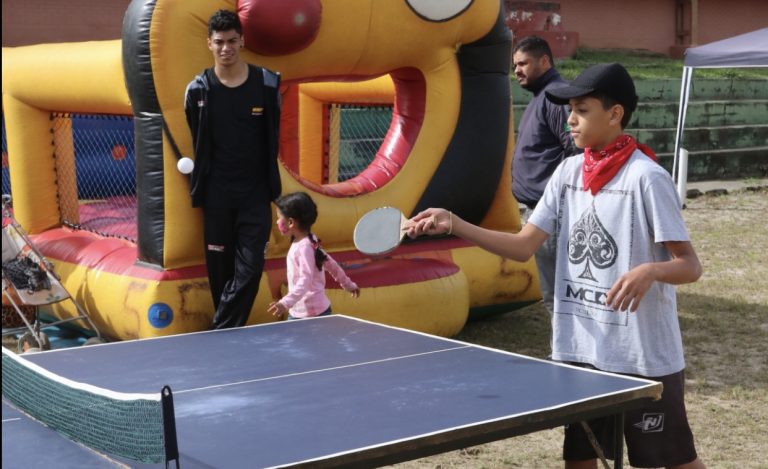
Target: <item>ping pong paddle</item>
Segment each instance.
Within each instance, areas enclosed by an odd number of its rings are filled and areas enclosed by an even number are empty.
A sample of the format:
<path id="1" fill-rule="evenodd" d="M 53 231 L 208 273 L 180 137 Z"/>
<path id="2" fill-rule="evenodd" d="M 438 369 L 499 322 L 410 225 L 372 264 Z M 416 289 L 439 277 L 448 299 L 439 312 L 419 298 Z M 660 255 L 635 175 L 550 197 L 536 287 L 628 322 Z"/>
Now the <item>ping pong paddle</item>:
<path id="1" fill-rule="evenodd" d="M 353 239 L 355 246 L 360 252 L 370 255 L 384 255 L 397 248 L 402 241 L 410 225 L 409 221 L 400 210 L 394 207 L 387 206 L 374 209 L 363 215 L 356 225 L 354 230 Z"/>

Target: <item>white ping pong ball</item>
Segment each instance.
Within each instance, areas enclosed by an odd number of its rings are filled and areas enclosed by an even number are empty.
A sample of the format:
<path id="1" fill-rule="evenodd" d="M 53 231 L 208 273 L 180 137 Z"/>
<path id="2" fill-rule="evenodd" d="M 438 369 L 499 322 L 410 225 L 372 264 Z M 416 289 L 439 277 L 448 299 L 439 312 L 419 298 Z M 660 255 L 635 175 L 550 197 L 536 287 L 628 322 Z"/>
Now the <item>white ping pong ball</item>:
<path id="1" fill-rule="evenodd" d="M 177 170 L 183 174 L 189 174 L 193 171 L 194 167 L 194 161 L 187 157 L 183 157 L 177 161 Z"/>

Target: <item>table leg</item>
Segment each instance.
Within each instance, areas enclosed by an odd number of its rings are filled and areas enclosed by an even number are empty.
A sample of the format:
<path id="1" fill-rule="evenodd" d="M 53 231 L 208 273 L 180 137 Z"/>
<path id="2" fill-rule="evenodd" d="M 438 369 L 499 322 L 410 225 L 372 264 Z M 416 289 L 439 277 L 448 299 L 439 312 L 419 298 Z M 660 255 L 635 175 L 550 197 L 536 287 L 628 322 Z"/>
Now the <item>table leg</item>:
<path id="1" fill-rule="evenodd" d="M 621 412 L 614 415 L 614 469 L 621 469 L 623 466 L 623 457 L 624 435 L 624 413 Z"/>

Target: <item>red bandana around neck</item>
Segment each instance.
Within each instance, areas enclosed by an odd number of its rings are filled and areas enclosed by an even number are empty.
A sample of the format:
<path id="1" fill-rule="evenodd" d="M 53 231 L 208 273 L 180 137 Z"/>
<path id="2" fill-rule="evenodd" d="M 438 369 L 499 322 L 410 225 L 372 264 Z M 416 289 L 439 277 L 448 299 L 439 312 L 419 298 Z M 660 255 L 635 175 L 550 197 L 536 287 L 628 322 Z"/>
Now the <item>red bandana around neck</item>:
<path id="1" fill-rule="evenodd" d="M 642 152 L 654 161 L 658 159 L 652 149 L 645 145 L 637 143 L 635 139 L 631 136 L 625 134 L 620 136 L 612 143 L 599 152 L 595 152 L 589 147 L 585 148 L 584 159 L 582 170 L 582 177 L 585 190 L 590 190 L 593 196 L 597 194 L 601 188 L 611 180 L 624 165 L 633 153 L 635 149 L 639 148 Z"/>

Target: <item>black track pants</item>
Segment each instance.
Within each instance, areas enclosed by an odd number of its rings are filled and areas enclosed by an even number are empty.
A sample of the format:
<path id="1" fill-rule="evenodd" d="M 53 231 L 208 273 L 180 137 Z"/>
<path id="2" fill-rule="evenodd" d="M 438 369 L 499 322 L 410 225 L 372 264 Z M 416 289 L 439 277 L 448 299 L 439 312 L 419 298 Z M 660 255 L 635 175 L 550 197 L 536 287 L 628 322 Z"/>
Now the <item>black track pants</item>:
<path id="1" fill-rule="evenodd" d="M 245 325 L 257 294 L 263 270 L 265 253 L 272 221 L 270 205 L 261 203 L 242 208 L 204 207 L 204 232 L 206 259 L 210 288 L 214 305 L 216 309 L 213 321 L 213 328 L 220 329 Z"/>

